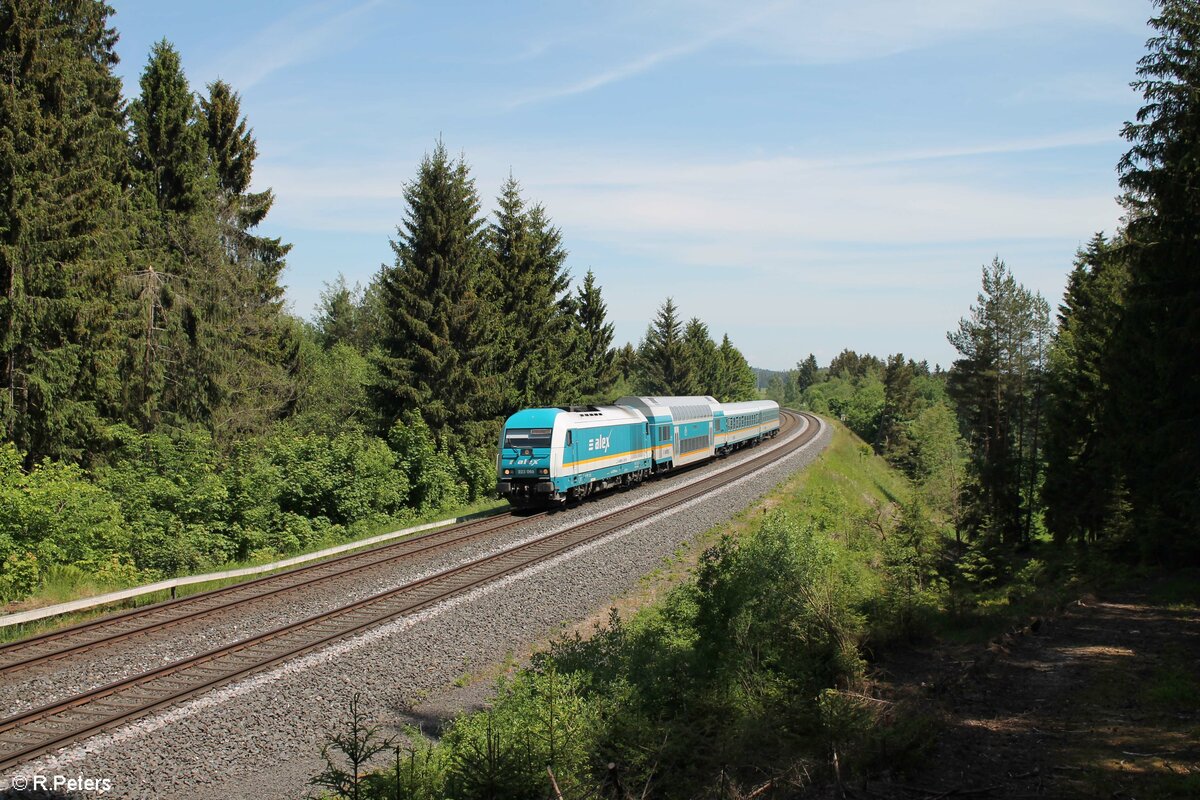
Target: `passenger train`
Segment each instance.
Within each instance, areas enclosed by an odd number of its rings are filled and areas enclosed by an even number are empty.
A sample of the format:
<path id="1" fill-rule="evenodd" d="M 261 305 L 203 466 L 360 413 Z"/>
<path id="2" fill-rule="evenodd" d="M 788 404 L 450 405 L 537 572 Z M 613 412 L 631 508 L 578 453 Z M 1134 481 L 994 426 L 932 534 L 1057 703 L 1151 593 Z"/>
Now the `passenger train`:
<path id="1" fill-rule="evenodd" d="M 506 420 L 499 443 L 497 493 L 518 508 L 561 504 L 610 487 L 633 485 L 653 475 L 712 458 L 777 435 L 780 427 L 779 405 L 771 400 L 719 404 L 712 396 L 672 397 L 629 396 L 617 400 L 613 405 L 526 409 L 518 412 Z"/>

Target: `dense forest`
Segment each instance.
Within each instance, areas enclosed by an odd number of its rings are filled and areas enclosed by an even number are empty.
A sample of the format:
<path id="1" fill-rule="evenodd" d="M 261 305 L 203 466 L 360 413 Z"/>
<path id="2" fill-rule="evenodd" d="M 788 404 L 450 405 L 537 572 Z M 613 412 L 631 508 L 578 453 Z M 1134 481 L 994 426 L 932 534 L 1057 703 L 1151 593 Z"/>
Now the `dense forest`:
<path id="1" fill-rule="evenodd" d="M 257 144 L 235 88 L 218 80 L 196 93 L 187 81 L 178 51 L 165 39 L 152 47 L 133 99 L 127 99 L 115 74 L 117 32 L 109 26 L 110 8 L 96 0 L 33 0 L 0 4 L 0 175 L 0 486 L 0 602 L 27 597 L 48 581 L 69 584 L 80 578 L 117 585 L 310 548 L 488 498 L 494 486 L 494 445 L 502 418 L 521 407 L 596 402 L 624 392 L 709 393 L 728 400 L 755 396 L 753 373 L 727 336 L 717 345 L 700 319 L 684 322 L 669 298 L 639 346 L 616 347 L 600 285 L 590 270 L 574 284 L 562 233 L 510 177 L 487 215 L 467 163 L 437 142 L 403 190 L 407 208 L 391 242 L 395 257 L 363 289 L 332 273 L 312 322 L 289 313 L 281 281 L 290 245 L 268 234 L 273 192 L 251 189 Z"/>
<path id="2" fill-rule="evenodd" d="M 1150 728 L 1188 739 L 1200 694 L 1191 660 L 1170 678 L 1172 689 L 1148 700 L 1145 685 L 1162 679 L 1130 662 L 1159 664 L 1168 654 L 1127 650 L 1112 660 L 1111 629 L 1097 635 L 1113 697 L 1100 701 L 1082 659 L 1064 658 L 1061 642 L 1048 645 L 1041 661 L 1015 639 L 1038 632 L 1042 614 L 1088 587 L 1136 585 L 1141 598 L 1150 581 L 1176 580 L 1195 599 L 1200 550 L 1200 369 L 1200 5 L 1194 0 L 1159 0 L 1148 51 L 1136 71 L 1145 105 L 1123 132 L 1131 147 L 1118 166 L 1125 214 L 1120 231 L 1096 235 L 1076 253 L 1056 319 L 1046 299 L 1024 287 L 999 256 L 982 268 L 980 292 L 948 339 L 960 355 L 947 371 L 898 354 L 881 357 L 844 350 L 823 368 L 811 354 L 787 372 L 762 372 L 768 397 L 837 419 L 859 438 L 838 429 L 822 457 L 729 526 L 704 538 L 687 577 L 627 617 L 617 612 L 587 635 L 564 635 L 499 684 L 491 707 L 455 718 L 435 742 L 412 730 L 402 746 L 371 726 L 355 705 L 321 752 L 327 767 L 312 784 L 338 797 L 578 797 L 939 796 L 1004 793 L 1018 785 L 1045 796 L 1135 796 L 1196 797 L 1195 771 L 1122 766 Z M 1034 729 L 1039 747 L 1061 756 L 1068 737 L 1085 743 L 1072 764 L 1055 763 L 1047 772 L 1089 773 L 1094 785 L 1040 773 L 1037 757 L 998 745 L 1038 722 L 1037 708 L 1049 702 L 1031 693 L 1016 717 L 990 715 L 999 702 L 987 692 L 1012 680 L 1053 688 L 1072 723 L 1068 733 Z M 985 754 L 1010 783 L 973 788 L 964 774 L 987 765 L 954 762 L 951 787 L 929 786 L 928 762 L 940 724 L 931 711 L 958 701 L 971 726 L 992 728 Z M 890 698 L 875 694 L 898 652 L 897 670 L 945 658 Z M 1005 683 L 986 683 L 989 662 L 1009 643 L 1016 654 Z M 395 754 L 394 765 L 368 773 L 354 756 L 369 753 Z M 958 661 L 977 632 L 992 639 L 975 661 Z M 1078 729 L 1073 703 L 1095 715 L 1096 725 Z M 1048 684 L 1032 675 L 1044 668 L 1070 673 Z M 961 717 L 941 738 L 970 738 Z M 1098 739 L 1121 751 L 1115 758 L 1099 755 Z M 1120 627 L 1140 618 L 1121 605 Z M 986 687 L 961 696 L 970 682 Z"/>
<path id="3" fill-rule="evenodd" d="M 513 177 L 500 186 L 489 211 L 466 161 L 435 141 L 404 187 L 405 210 L 390 239 L 395 258 L 361 287 L 332 272 L 311 320 L 287 308 L 283 281 L 291 245 L 270 234 L 273 191 L 252 186 L 258 145 L 235 87 L 218 80 L 195 92 L 170 42 L 152 47 L 134 97 L 117 79 L 112 9 L 97 0 L 0 2 L 0 603 L 71 587 L 121 586 L 242 560 L 265 561 L 490 500 L 494 483 L 494 443 L 503 417 L 521 407 L 603 402 L 625 393 L 711 394 L 724 401 L 759 397 L 756 373 L 728 337 L 664 299 L 639 342 L 618 346 L 597 275 L 571 271 L 563 232 Z M 1132 576 L 1200 564 L 1200 2 L 1156 0 L 1153 36 L 1135 74 L 1144 105 L 1121 132 L 1130 147 L 1118 165 L 1123 221 L 1062 260 L 1069 282 L 1056 311 L 998 255 L 982 267 L 979 294 L 947 337 L 959 356 L 946 370 L 902 354 L 840 353 L 824 366 L 797 341 L 795 370 L 759 373 L 768 397 L 842 422 L 827 453 L 756 518 L 694 557 L 694 571 L 632 620 L 615 614 L 589 637 L 565 636 L 502 684 L 492 709 L 452 721 L 437 744 L 416 735 L 406 754 L 352 710 L 348 733 L 322 750 L 330 768 L 313 783 L 340 796 L 479 797 L 547 795 L 547 776 L 570 797 L 747 797 L 786 778 L 800 785 L 825 769 L 846 796 L 841 778 L 916 763 L 929 738 L 923 721 L 862 692 L 870 663 L 897 648 L 1012 611 L 1046 585 L 1076 580 L 1093 567 Z M 395 771 L 361 777 L 364 746 L 395 755 Z"/>

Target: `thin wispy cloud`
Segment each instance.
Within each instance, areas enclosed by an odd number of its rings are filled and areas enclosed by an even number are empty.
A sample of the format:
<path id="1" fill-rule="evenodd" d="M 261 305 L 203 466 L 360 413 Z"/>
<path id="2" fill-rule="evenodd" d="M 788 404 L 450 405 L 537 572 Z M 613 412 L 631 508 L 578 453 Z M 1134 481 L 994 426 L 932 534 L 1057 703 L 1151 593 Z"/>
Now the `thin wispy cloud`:
<path id="1" fill-rule="evenodd" d="M 664 63 L 699 52 L 721 40 L 730 38 L 745 29 L 760 22 L 788 4 L 783 1 L 771 4 L 737 20 L 720 20 L 702 34 L 686 41 L 645 54 L 567 85 L 534 91 L 515 98 L 509 104 L 509 110 L 586 93 L 614 83 L 634 77 Z"/>
<path id="2" fill-rule="evenodd" d="M 792 2 L 770 24 L 748 24 L 736 39 L 749 48 L 784 61 L 805 64 L 840 64 L 888 57 L 967 37 L 1007 33 L 1024 28 L 1034 30 L 1065 23 L 1124 28 L 1130 19 L 1128 0 L 1061 0 L 1052 4 L 1039 0 L 924 0 L 918 3 L 901 3 L 894 0 L 860 0 L 856 3 Z M 716 15 L 724 13 L 719 2 L 698 7 Z"/>
<path id="3" fill-rule="evenodd" d="M 384 4 L 385 0 L 367 0 L 348 9 L 339 3 L 320 2 L 306 6 L 284 17 L 221 56 L 211 70 L 230 81 L 241 91 L 250 89 L 277 72 L 324 57 L 334 51 L 347 49 L 368 30 L 364 18 L 373 10 Z"/>

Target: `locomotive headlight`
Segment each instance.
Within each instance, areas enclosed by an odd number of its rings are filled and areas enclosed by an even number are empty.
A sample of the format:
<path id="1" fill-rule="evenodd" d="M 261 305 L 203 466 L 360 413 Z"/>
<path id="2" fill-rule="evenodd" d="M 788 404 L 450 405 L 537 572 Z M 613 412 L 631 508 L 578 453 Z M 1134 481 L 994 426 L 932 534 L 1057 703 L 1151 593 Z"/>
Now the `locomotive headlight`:
<path id="1" fill-rule="evenodd" d="M 509 469 L 504 469 L 503 472 L 504 475 L 511 475 L 511 470 Z"/>
<path id="2" fill-rule="evenodd" d="M 549 469 L 547 468 L 541 468 L 540 470 L 539 468 L 539 473 L 543 475 L 548 475 L 549 473 Z"/>

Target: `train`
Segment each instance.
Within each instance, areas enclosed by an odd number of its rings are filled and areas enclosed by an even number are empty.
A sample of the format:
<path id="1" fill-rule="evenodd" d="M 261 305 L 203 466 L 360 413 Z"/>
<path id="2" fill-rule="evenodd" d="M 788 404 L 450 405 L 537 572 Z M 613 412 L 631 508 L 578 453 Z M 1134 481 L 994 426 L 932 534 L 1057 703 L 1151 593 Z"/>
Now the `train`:
<path id="1" fill-rule="evenodd" d="M 625 396 L 608 405 L 521 409 L 507 419 L 501 431 L 497 461 L 497 494 L 518 509 L 561 505 L 604 489 L 636 485 L 647 478 L 730 453 L 736 449 L 776 437 L 780 428 L 780 409 L 774 401 L 722 403 L 710 396 L 663 397 Z"/>

